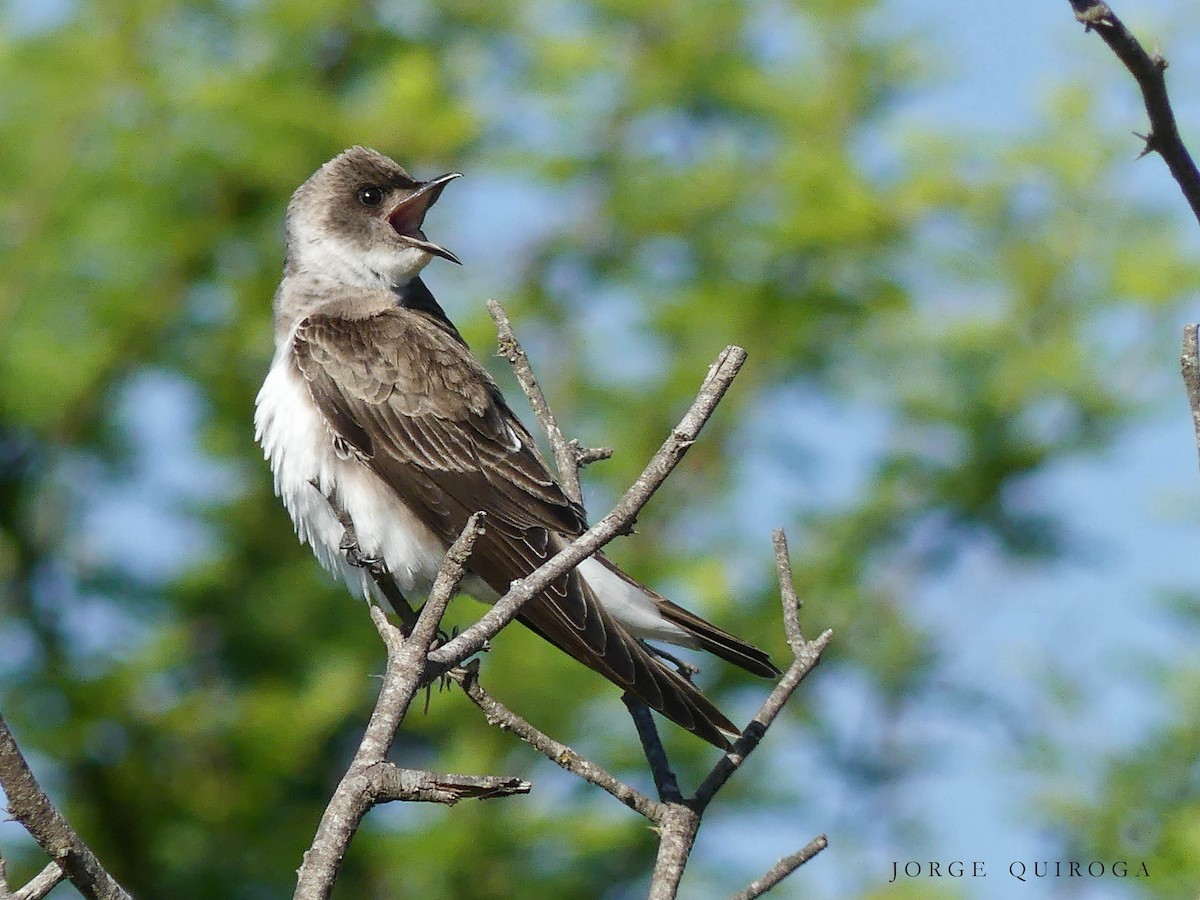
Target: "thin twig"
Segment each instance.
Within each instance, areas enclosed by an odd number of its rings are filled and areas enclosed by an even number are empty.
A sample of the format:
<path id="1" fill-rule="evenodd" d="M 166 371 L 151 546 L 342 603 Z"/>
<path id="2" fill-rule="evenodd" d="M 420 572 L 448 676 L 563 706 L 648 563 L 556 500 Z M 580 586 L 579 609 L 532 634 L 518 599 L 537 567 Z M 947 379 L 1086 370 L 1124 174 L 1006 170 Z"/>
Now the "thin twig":
<path id="1" fill-rule="evenodd" d="M 773 543 L 775 551 L 778 580 L 786 639 L 795 656 L 801 653 L 804 642 L 799 616 L 800 601 L 794 585 L 786 533 L 781 527 L 773 532 Z"/>
<path id="2" fill-rule="evenodd" d="M 785 631 L 795 659 L 730 751 L 721 758 L 698 788 L 694 796 L 675 803 L 667 803 L 662 825 L 662 835 L 651 884 L 650 900 L 673 900 L 676 896 L 681 878 L 704 812 L 716 795 L 761 741 L 800 683 L 816 665 L 833 634 L 827 630 L 814 641 L 803 641 L 798 618 L 798 601 L 792 582 L 785 534 L 780 530 L 775 533 L 776 562 L 779 579 Z M 792 869 L 806 861 L 800 858 Z M 779 875 L 779 880 L 789 874 L 789 870 Z"/>
<path id="3" fill-rule="evenodd" d="M 757 746 L 803 679 L 814 669 L 832 638 L 832 631 L 826 630 L 814 641 L 804 641 L 798 617 L 799 601 L 794 587 L 785 531 L 779 528 L 773 534 L 785 632 L 794 657 L 793 662 L 762 705 L 733 747 L 716 765 L 697 790 L 695 798 L 702 810 Z"/>
<path id="4" fill-rule="evenodd" d="M 734 745 L 719 761 L 697 790 L 695 798 L 702 807 L 706 806 L 757 746 L 801 682 L 815 667 L 832 638 L 832 630 L 826 630 L 815 640 L 804 644 L 800 652 Z"/>
<path id="5" fill-rule="evenodd" d="M 613 451 L 609 448 L 581 448 L 576 440 L 568 441 L 559 427 L 555 416 L 533 372 L 526 353 L 518 340 L 505 311 L 497 300 L 487 300 L 487 307 L 496 325 L 499 352 L 510 364 L 519 383 L 547 436 L 554 458 L 559 483 L 568 497 L 576 503 L 583 503 L 578 472 L 581 466 L 611 457 Z"/>
<path id="6" fill-rule="evenodd" d="M 1198 452 L 1200 452 L 1200 357 L 1198 357 L 1198 334 L 1200 327 L 1196 324 L 1188 324 L 1184 330 L 1183 347 L 1181 359 L 1181 369 L 1191 411 Z"/>
<path id="7" fill-rule="evenodd" d="M 636 480 L 610 512 L 566 547 L 525 578 L 513 581 L 507 594 L 476 622 L 462 633 L 430 654 L 430 671 L 436 673 L 452 667 L 477 651 L 515 617 L 524 603 L 541 592 L 555 579 L 568 572 L 618 535 L 628 531 L 639 513 L 686 453 L 732 383 L 746 358 L 745 350 L 731 345 L 721 353 L 709 371 L 691 407 Z"/>
<path id="8" fill-rule="evenodd" d="M 828 846 L 827 835 L 821 834 L 795 853 L 781 859 L 765 873 L 731 898 L 731 900 L 754 900 L 769 891 L 802 865 L 809 861 Z"/>
<path id="9" fill-rule="evenodd" d="M 1087 29 L 1096 31 L 1131 73 L 1140 87 L 1150 123 L 1149 134 L 1139 135 L 1145 143 L 1142 155 L 1156 151 L 1165 161 L 1196 217 L 1200 222 L 1200 172 L 1180 136 L 1166 87 L 1165 73 L 1168 63 L 1159 53 L 1149 54 L 1114 13 L 1108 4 L 1097 0 L 1070 0 L 1076 17 Z"/>
<path id="10" fill-rule="evenodd" d="M 679 788 L 677 778 L 671 766 L 649 707 L 643 701 L 631 694 L 624 693 L 622 699 L 632 718 L 650 768 L 660 800 L 667 803 L 681 802 L 683 798 Z"/>
<path id="11" fill-rule="evenodd" d="M 129 895 L 103 867 L 96 856 L 53 805 L 36 780 L 2 716 L 0 716 L 0 784 L 8 800 L 8 810 L 12 817 L 21 823 L 43 849 L 62 869 L 75 887 L 87 900 L 129 900 Z"/>
<path id="12" fill-rule="evenodd" d="M 832 632 L 827 630 L 814 641 L 804 643 L 794 661 L 731 750 L 721 758 L 698 788 L 694 796 L 679 803 L 668 804 L 664 818 L 662 838 L 652 880 L 651 900 L 673 900 L 704 812 L 719 791 L 761 741 L 800 683 L 815 666 L 832 637 Z"/>
<path id="13" fill-rule="evenodd" d="M 21 888 L 9 896 L 11 900 L 41 900 L 45 897 L 61 882 L 66 878 L 66 874 L 56 862 L 50 862 L 38 874 Z"/>
<path id="14" fill-rule="evenodd" d="M 406 650 L 412 659 L 424 668 L 429 650 L 437 636 L 440 623 L 466 572 L 469 559 L 477 540 L 486 530 L 486 513 L 480 511 L 472 514 L 462 532 L 448 551 L 425 604 L 420 613 Z"/>
<path id="15" fill-rule="evenodd" d="M 545 432 L 554 456 L 559 482 L 567 496 L 578 503 L 583 503 L 578 471 L 582 466 L 597 460 L 609 458 L 613 451 L 607 448 L 581 449 L 577 440 L 567 440 L 559 425 L 528 359 L 501 304 L 493 299 L 486 303 L 497 328 L 499 353 L 510 363 L 516 378 Z M 633 719 L 654 778 L 660 801 L 682 800 L 675 775 L 671 768 L 648 706 L 627 692 L 622 698 Z M 672 662 L 688 677 L 698 669 L 657 648 L 647 647 L 652 653 Z"/>
<path id="16" fill-rule="evenodd" d="M 548 736 L 492 696 L 479 683 L 475 666 L 449 670 L 448 675 L 462 686 L 466 694 L 484 713 L 489 723 L 514 734 L 566 770 L 609 793 L 621 802 L 653 822 L 658 823 L 662 816 L 662 804 L 656 802 L 612 775 L 568 746 Z"/>

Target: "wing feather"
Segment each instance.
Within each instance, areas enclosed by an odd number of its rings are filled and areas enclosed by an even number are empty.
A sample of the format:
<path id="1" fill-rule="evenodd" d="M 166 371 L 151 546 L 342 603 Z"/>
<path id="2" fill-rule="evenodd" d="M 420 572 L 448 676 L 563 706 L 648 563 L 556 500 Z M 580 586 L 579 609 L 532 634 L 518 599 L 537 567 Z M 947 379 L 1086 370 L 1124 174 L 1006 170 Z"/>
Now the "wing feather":
<path id="1" fill-rule="evenodd" d="M 425 312 L 397 307 L 361 320 L 316 314 L 300 322 L 293 340 L 294 359 L 331 431 L 354 448 L 360 456 L 447 544 L 458 535 L 470 515 L 481 508 L 488 516 L 488 528 L 476 543 L 470 569 L 502 595 L 513 581 L 529 574 L 587 527 L 584 510 L 563 493 L 536 449 L 534 441 L 510 409 L 492 379 L 464 345 Z M 659 661 L 612 618 L 577 571 L 557 579 L 523 608 L 520 619 L 539 635 L 694 733 L 723 748 L 737 730 L 697 689 Z"/>

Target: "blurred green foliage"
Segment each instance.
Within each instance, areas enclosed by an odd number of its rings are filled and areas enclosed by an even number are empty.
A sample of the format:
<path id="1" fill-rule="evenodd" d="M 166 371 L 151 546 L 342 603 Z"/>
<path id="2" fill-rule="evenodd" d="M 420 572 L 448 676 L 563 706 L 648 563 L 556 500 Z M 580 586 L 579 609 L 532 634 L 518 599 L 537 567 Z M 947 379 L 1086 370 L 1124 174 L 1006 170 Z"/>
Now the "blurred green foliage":
<path id="1" fill-rule="evenodd" d="M 422 176 L 450 169 L 486 174 L 541 198 L 516 221 L 548 220 L 501 266 L 489 277 L 453 239 L 447 196 L 430 227 L 469 262 L 467 274 L 432 271 L 429 277 L 482 356 L 492 341 L 481 301 L 500 295 L 529 346 L 560 417 L 588 442 L 616 445 L 617 457 L 587 473 L 594 512 L 637 472 L 689 400 L 707 364 L 727 342 L 747 347 L 751 362 L 707 433 L 616 554 L 637 574 L 782 655 L 766 522 L 745 513 L 760 503 L 787 516 L 810 630 L 833 626 L 839 636 L 821 677 L 854 676 L 872 687 L 884 721 L 932 699 L 937 644 L 906 608 L 906 595 L 975 539 L 1034 559 L 1059 553 L 1062 535 L 1027 483 L 1055 461 L 1100 448 L 1140 412 L 1138 385 L 1167 312 L 1200 282 L 1160 215 L 1131 205 L 1107 177 L 1128 147 L 1096 135 L 1088 93 L 1064 90 L 1039 126 L 999 155 L 944 135 L 888 133 L 892 104 L 924 78 L 920 41 L 878 27 L 878 4 L 605 0 L 531 3 L 100 0 L 31 14 L 36 4 L 15 4 L 0 43 L 0 613 L 0 705 L 55 795 L 116 876 L 141 898 L 283 897 L 371 704 L 382 652 L 367 617 L 297 544 L 250 435 L 250 406 L 271 354 L 270 298 L 280 270 L 282 212 L 291 191 L 319 164 L 351 143 L 377 147 Z M 447 771 L 534 774 L 533 797 L 444 809 L 376 810 L 352 845 L 338 897 L 636 896 L 654 846 L 639 819 L 537 761 L 449 690 L 406 723 L 394 757 Z M 486 684 L 532 721 L 635 780 L 646 781 L 633 735 L 609 686 L 514 628 L 483 661 Z M 895 781 L 916 760 L 871 731 L 853 744 L 801 692 L 776 741 L 724 798 L 725 818 L 801 810 L 812 773 L 769 777 L 795 747 L 815 748 L 865 790 Z M 763 486 L 763 470 L 795 479 L 810 455 L 808 400 L 864 416 L 870 439 L 839 454 L 858 467 L 852 499 L 819 504 Z M 744 713 L 762 691 L 725 667 L 710 665 L 706 682 L 725 705 Z M 170 527 L 145 516 L 97 517 L 98 499 L 161 494 Z M 181 429 L 184 463 L 168 478 L 144 454 L 145 435 Z M 755 874 L 696 859 L 691 897 L 733 888 Z M 699 741 L 666 734 L 686 780 L 712 758 Z M 1174 845 L 1195 844 L 1195 806 L 1178 814 Z M 1197 854 L 1180 849 L 1170 865 L 1195 884 Z M 14 877 L 40 862 L 29 852 L 14 863 Z M 479 610 L 460 600 L 459 622 Z"/>

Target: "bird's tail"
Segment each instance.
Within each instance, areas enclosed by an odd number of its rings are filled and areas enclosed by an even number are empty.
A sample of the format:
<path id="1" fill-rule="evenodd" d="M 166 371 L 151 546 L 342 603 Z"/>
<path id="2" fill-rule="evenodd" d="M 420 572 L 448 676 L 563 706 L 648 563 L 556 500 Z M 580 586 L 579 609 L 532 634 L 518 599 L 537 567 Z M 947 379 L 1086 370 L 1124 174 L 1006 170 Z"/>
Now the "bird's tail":
<path id="1" fill-rule="evenodd" d="M 781 674 L 766 652 L 668 600 L 624 572 L 603 554 L 599 553 L 580 567 L 592 587 L 603 598 L 610 612 L 636 635 L 646 640 L 661 641 L 707 651 L 756 675 L 772 678 Z"/>
<path id="2" fill-rule="evenodd" d="M 753 673 L 770 678 L 780 673 L 763 651 L 657 595 L 621 571 L 600 553 L 591 559 L 600 565 L 587 566 L 586 580 L 581 574 L 585 567 L 572 573 L 557 590 L 553 588 L 528 602 L 518 617 L 538 634 L 637 697 L 672 721 L 721 749 L 729 749 L 729 738 L 736 738 L 741 732 L 698 688 L 652 652 L 642 639 L 659 640 L 704 649 Z M 594 588 L 604 589 L 608 602 L 600 603 Z"/>
<path id="3" fill-rule="evenodd" d="M 781 671 L 774 665 L 765 651 L 741 639 L 666 599 L 656 595 L 659 612 L 666 620 L 688 632 L 702 649 L 755 675 L 771 678 L 779 676 Z"/>
<path id="4" fill-rule="evenodd" d="M 607 638 L 606 652 L 602 655 L 595 653 L 570 631 L 545 627 L 548 623 L 542 614 L 545 609 L 539 596 L 530 602 L 518 617 L 528 628 L 607 678 L 683 728 L 723 750 L 730 750 L 730 740 L 740 736 L 740 731 L 698 688 L 655 655 L 642 643 L 609 618 L 597 604 L 595 609 L 606 620 Z"/>

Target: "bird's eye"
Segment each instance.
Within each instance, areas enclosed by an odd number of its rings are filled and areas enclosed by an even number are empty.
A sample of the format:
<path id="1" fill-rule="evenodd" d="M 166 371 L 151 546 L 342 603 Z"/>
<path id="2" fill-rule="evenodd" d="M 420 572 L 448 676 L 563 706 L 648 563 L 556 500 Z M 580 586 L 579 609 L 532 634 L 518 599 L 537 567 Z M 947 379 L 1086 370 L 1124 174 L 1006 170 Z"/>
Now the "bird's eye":
<path id="1" fill-rule="evenodd" d="M 374 208 L 379 207 L 383 200 L 383 192 L 381 188 L 373 185 L 368 185 L 358 189 L 356 196 L 360 203 L 367 207 Z"/>

